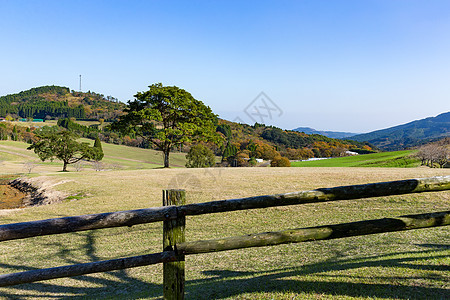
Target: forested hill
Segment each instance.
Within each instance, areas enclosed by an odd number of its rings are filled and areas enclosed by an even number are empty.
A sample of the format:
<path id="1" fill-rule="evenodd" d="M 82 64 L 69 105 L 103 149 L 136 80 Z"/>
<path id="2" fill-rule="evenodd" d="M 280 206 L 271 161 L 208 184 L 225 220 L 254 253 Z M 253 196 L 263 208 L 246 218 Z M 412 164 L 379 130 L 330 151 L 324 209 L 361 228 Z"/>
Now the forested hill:
<path id="1" fill-rule="evenodd" d="M 34 88 L 14 94 L 3 96 L 0 97 L 0 117 L 7 117 L 8 115 L 14 118 L 22 118 L 45 119 L 74 117 L 78 119 L 94 119 L 115 120 L 118 116 L 122 114 L 126 104 L 120 102 L 115 98 L 110 96 L 106 96 L 92 92 L 75 92 L 66 87 L 54 86 L 43 86 Z"/>
<path id="2" fill-rule="evenodd" d="M 450 111 L 436 116 L 410 122 L 409 123 L 393 127 L 364 134 L 356 135 L 351 137 L 352 140 L 361 141 L 366 141 L 383 150 L 398 150 L 419 145 L 446 137 L 450 137 Z"/>
<path id="3" fill-rule="evenodd" d="M 276 149 L 281 155 L 293 160 L 307 159 L 313 157 L 329 157 L 344 156 L 348 150 L 361 153 L 370 153 L 375 151 L 369 143 L 365 143 L 347 140 L 336 139 L 317 134 L 307 134 L 289 130 L 285 130 L 272 126 L 256 123 L 253 125 L 242 124 L 219 119 L 219 124 L 216 130 L 222 133 L 227 141 L 227 145 L 231 144 L 238 150 L 245 151 L 246 149 L 251 151 L 252 145 L 257 145 L 258 151 Z M 260 158 L 269 158 L 262 154 Z"/>

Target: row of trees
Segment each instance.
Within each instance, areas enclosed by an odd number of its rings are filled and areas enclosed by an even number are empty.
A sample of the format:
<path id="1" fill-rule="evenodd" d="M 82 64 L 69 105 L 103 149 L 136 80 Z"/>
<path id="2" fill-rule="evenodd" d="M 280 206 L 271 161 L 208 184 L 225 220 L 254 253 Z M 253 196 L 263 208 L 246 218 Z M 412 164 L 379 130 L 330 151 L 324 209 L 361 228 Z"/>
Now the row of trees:
<path id="1" fill-rule="evenodd" d="M 5 123 L 3 122 L 1 123 L 0 124 L 0 140 L 4 140 L 23 141 L 29 143 L 36 141 L 35 135 L 33 132 L 34 128 L 30 128 L 26 127 L 13 125 L 9 123 Z"/>
<path id="2" fill-rule="evenodd" d="M 449 164 L 450 156 L 450 138 L 445 138 L 437 142 L 430 143 L 420 147 L 416 155 L 421 161 L 421 164 L 426 166 L 433 167 L 438 166 L 442 168 Z"/>
<path id="3" fill-rule="evenodd" d="M 63 102 L 55 101 L 47 102 L 49 101 L 41 101 L 37 102 L 14 104 L 0 103 L 0 116 L 4 116 L 11 115 L 16 116 L 22 118 L 33 118 L 37 119 L 54 118 L 69 118 L 73 117 L 75 118 L 82 119 L 86 118 L 86 114 L 83 106 L 81 105 L 74 107 L 69 107 L 67 100 Z"/>

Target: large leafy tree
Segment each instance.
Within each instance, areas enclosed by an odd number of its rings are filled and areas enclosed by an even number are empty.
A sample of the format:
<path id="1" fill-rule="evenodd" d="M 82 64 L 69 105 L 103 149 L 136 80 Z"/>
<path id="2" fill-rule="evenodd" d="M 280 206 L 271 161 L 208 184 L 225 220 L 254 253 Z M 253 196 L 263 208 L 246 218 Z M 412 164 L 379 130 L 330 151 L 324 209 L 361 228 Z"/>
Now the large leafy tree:
<path id="1" fill-rule="evenodd" d="M 208 106 L 196 99 L 188 92 L 175 86 L 164 86 L 160 83 L 149 86 L 149 91 L 139 92 L 135 95 L 136 99 L 128 102 L 128 106 L 126 110 L 127 114 L 119 118 L 121 119 L 111 125 L 111 130 L 119 130 L 125 133 L 141 136 L 154 144 L 158 150 L 163 151 L 164 161 L 164 167 L 169 167 L 169 157 L 171 149 L 175 148 L 185 142 L 200 141 L 209 141 L 218 142 L 220 138 L 216 131 L 217 117 Z"/>
<path id="2" fill-rule="evenodd" d="M 101 160 L 104 155 L 100 147 L 91 147 L 88 143 L 75 141 L 80 137 L 76 134 L 67 130 L 59 130 L 59 131 L 47 129 L 37 133 L 38 141 L 28 147 L 29 150 L 33 150 L 39 156 L 42 161 L 49 159 L 52 160 L 56 158 L 63 161 L 63 171 L 67 171 L 67 167 L 69 164 L 73 164 L 81 160 Z"/>

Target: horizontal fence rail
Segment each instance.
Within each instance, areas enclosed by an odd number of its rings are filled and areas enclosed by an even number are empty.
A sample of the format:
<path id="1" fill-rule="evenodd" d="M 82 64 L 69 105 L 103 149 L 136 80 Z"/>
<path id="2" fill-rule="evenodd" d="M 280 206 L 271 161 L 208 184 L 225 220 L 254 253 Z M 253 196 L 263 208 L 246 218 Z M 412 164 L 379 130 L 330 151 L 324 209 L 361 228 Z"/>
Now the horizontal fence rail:
<path id="1" fill-rule="evenodd" d="M 226 200 L 216 201 L 180 206 L 179 210 L 186 215 L 197 215 L 250 209 L 292 205 L 333 201 L 398 195 L 416 193 L 450 190 L 450 176 L 439 176 L 430 178 L 405 180 L 375 183 L 368 184 L 344 186 L 329 188 L 324 188 L 308 191 L 304 191 L 273 195 L 269 195 Z"/>
<path id="2" fill-rule="evenodd" d="M 401 231 L 442 226 L 450 225 L 450 211 L 403 216 L 392 218 L 388 218 L 330 225 L 298 229 L 293 229 L 274 232 L 267 232 L 219 239 L 188 242 L 178 244 L 176 248 L 178 252 L 186 255 L 215 252 L 254 247 L 270 246 L 291 243 L 296 243 L 319 240 L 333 239 L 390 232 Z"/>
<path id="3" fill-rule="evenodd" d="M 172 219 L 176 219 L 179 213 L 188 216 L 252 209 L 322 202 L 397 195 L 413 193 L 444 191 L 450 189 L 450 176 L 439 176 L 430 178 L 405 180 L 328 188 L 272 195 L 268 195 L 235 199 L 215 201 L 177 206 L 170 206 L 124 211 L 59 218 L 11 224 L 0 225 L 0 241 L 28 238 L 32 237 L 81 231 L 135 225 L 156 222 Z"/>
<path id="4" fill-rule="evenodd" d="M 291 243 L 298 243 L 318 240 L 333 239 L 381 233 L 401 231 L 442 226 L 450 225 L 450 211 L 424 214 L 408 215 L 392 218 L 387 218 L 306 228 L 251 234 L 220 239 L 186 242 L 176 245 L 176 251 L 167 251 L 145 255 L 111 260 L 36 270 L 0 275 L 0 287 L 51 279 L 76 276 L 136 267 L 168 262 L 175 262 L 178 254 L 189 255 L 231 250 L 254 247 L 270 246 Z"/>
<path id="5" fill-rule="evenodd" d="M 43 269 L 39 269 L 28 271 L 8 274 L 0 275 L 0 287 L 8 286 L 45 280 L 83 275 L 95 273 L 111 271 L 150 265 L 167 262 L 176 261 L 176 253 L 173 251 L 164 251 L 164 252 L 138 256 L 117 259 L 79 264 Z"/>
<path id="6" fill-rule="evenodd" d="M 177 215 L 176 206 L 170 207 L 161 207 L 106 213 L 85 215 L 50 219 L 10 224 L 0 225 L 0 242 L 8 240 L 21 239 L 39 236 L 49 235 L 82 231 L 107 228 L 127 226 L 163 221 L 167 219 L 175 219 Z"/>

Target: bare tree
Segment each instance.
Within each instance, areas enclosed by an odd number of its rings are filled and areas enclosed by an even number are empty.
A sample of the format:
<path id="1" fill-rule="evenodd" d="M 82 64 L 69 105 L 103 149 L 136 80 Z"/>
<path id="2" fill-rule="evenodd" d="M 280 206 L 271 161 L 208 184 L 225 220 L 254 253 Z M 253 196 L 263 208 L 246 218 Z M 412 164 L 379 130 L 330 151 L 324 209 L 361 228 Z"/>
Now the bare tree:
<path id="1" fill-rule="evenodd" d="M 74 164 L 74 168 L 75 168 L 77 172 L 79 172 L 84 168 L 85 164 L 85 162 L 83 161 L 79 161 Z"/>
<path id="2" fill-rule="evenodd" d="M 421 165 L 426 165 L 430 167 L 435 167 L 437 163 L 437 165 L 442 168 L 448 163 L 450 155 L 450 138 L 446 138 L 434 143 L 427 144 L 419 148 L 419 150 L 416 155 L 421 161 Z"/>
<path id="3" fill-rule="evenodd" d="M 101 171 L 105 169 L 103 168 L 105 168 L 103 163 L 99 161 L 93 161 L 92 165 L 94 170 L 97 171 Z"/>
<path id="4" fill-rule="evenodd" d="M 32 161 L 26 161 L 28 162 L 24 162 L 23 167 L 28 173 L 29 175 L 35 167 L 37 167 L 38 164 L 36 162 Z"/>

